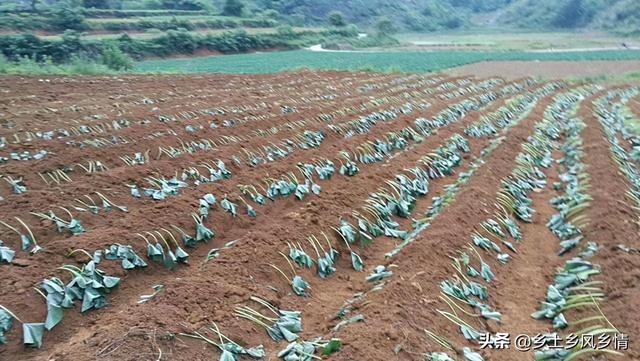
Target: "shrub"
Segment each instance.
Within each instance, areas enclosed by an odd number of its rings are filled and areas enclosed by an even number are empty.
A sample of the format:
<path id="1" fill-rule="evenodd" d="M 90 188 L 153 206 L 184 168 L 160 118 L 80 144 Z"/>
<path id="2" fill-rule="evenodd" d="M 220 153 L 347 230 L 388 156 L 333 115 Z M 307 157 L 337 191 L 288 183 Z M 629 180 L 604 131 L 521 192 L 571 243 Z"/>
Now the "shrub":
<path id="1" fill-rule="evenodd" d="M 333 11 L 328 14 L 328 21 L 331 26 L 339 27 L 343 27 L 347 25 L 347 23 L 342 13 L 338 11 Z"/>
<path id="2" fill-rule="evenodd" d="M 121 49 L 114 45 L 110 43 L 103 51 L 101 57 L 101 63 L 111 69 L 118 71 L 124 71 L 133 69 L 134 64 L 133 59 L 123 52 Z"/>
<path id="3" fill-rule="evenodd" d="M 87 24 L 85 23 L 85 19 L 82 14 L 80 9 L 69 6 L 70 4 L 60 3 L 52 10 L 51 14 L 51 18 L 50 22 L 55 28 L 63 30 L 69 29 L 78 30 L 83 30 L 87 28 Z"/>
<path id="4" fill-rule="evenodd" d="M 387 36 L 391 35 L 397 31 L 396 27 L 394 25 L 390 19 L 385 17 L 382 17 L 377 20 L 375 27 L 378 36 Z"/>
<path id="5" fill-rule="evenodd" d="M 281 25 L 283 26 L 279 26 L 276 30 L 278 35 L 283 38 L 287 39 L 291 39 L 292 38 L 296 35 L 292 27 L 287 25 Z"/>
<path id="6" fill-rule="evenodd" d="M 245 5 L 244 4 L 241 0 L 226 0 L 222 10 L 223 15 L 231 16 L 235 16 L 239 17 L 243 15 Z"/>

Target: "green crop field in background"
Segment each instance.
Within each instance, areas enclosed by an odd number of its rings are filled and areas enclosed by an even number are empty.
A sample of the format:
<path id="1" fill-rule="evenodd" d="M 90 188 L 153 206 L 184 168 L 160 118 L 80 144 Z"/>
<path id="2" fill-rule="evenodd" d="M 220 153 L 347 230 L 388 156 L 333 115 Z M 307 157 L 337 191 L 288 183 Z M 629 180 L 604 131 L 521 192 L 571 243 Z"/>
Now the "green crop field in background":
<path id="1" fill-rule="evenodd" d="M 421 52 L 380 52 L 376 53 L 316 52 L 305 50 L 294 51 L 189 58 L 183 59 L 147 60 L 136 64 L 136 72 L 216 73 L 269 73 L 304 68 L 326 70 L 363 70 L 418 72 L 430 72 L 476 62 L 494 60 L 522 60 L 526 61 L 565 60 L 640 60 L 640 50 L 621 50 L 547 53 L 513 52 L 488 52 L 456 51 Z"/>

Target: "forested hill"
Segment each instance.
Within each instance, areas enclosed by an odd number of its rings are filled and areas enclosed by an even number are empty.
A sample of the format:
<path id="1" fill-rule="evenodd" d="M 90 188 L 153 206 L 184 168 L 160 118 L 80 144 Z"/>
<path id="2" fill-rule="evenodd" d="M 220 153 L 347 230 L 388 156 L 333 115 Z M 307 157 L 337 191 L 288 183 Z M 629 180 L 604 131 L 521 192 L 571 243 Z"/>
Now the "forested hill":
<path id="1" fill-rule="evenodd" d="M 346 20 L 360 25 L 373 24 L 378 17 L 386 16 L 402 29 L 417 31 L 431 31 L 478 26 L 497 26 L 506 25 L 518 28 L 526 28 L 539 30 L 554 29 L 573 29 L 582 28 L 605 29 L 628 34 L 635 33 L 640 35 L 640 1 L 636 0 L 339 0 L 250 0 L 247 7 L 255 11 L 274 10 L 289 20 L 302 24 L 315 24 L 323 22 L 331 11 L 337 11 L 343 14 Z M 222 7 L 226 0 L 214 0 L 215 6 Z"/>
<path id="2" fill-rule="evenodd" d="M 504 26 L 537 30 L 580 29 L 602 29 L 630 35 L 640 35 L 640 1 L 636 0 L 0 0 L 0 10 L 15 7 L 24 9 L 43 8 L 62 2 L 68 2 L 74 7 L 133 10 L 151 10 L 164 9 L 204 11 L 237 16 L 270 18 L 286 24 L 298 26 L 309 26 L 326 25 L 330 14 L 338 15 L 337 20 L 356 24 L 364 28 L 374 24 L 381 17 L 389 18 L 398 29 L 413 31 L 433 31 L 477 27 L 499 27 Z"/>

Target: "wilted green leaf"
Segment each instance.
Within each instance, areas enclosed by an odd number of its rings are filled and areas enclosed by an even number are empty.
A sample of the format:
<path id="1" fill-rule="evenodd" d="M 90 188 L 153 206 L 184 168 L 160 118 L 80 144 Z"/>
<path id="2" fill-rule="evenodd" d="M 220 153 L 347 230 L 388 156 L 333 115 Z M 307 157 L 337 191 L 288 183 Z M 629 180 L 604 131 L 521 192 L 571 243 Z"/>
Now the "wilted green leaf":
<path id="1" fill-rule="evenodd" d="M 226 198 L 223 198 L 220 204 L 222 208 L 228 212 L 234 217 L 236 217 L 237 213 L 237 204 L 233 203 Z"/>
<path id="2" fill-rule="evenodd" d="M 481 262 L 481 270 L 480 272 L 485 281 L 490 282 L 494 280 L 496 278 L 495 277 L 490 268 L 489 265 L 484 262 Z"/>
<path id="3" fill-rule="evenodd" d="M 163 253 L 164 253 L 162 248 L 160 244 L 155 245 L 151 244 L 148 244 L 147 249 L 147 256 L 154 261 L 159 261 L 163 259 Z"/>
<path id="4" fill-rule="evenodd" d="M 6 311 L 2 308 L 0 308 L 0 344 L 6 344 L 6 339 L 4 335 L 12 328 L 13 324 L 13 317 Z"/>
<path id="5" fill-rule="evenodd" d="M 339 231 L 343 237 L 347 240 L 347 242 L 351 244 L 355 242 L 356 240 L 356 233 L 353 226 L 347 221 L 343 219 L 340 219 L 340 224 Z"/>
<path id="6" fill-rule="evenodd" d="M 220 359 L 220 361 L 235 361 L 237 360 L 234 354 L 229 351 L 225 350 L 223 350 Z"/>
<path id="7" fill-rule="evenodd" d="M 341 343 L 339 339 L 333 339 L 327 343 L 323 348 L 321 354 L 324 356 L 328 356 L 340 350 L 341 346 Z"/>
<path id="8" fill-rule="evenodd" d="M 163 263 L 166 269 L 171 270 L 176 266 L 178 260 L 175 254 L 171 250 L 167 250 L 167 252 L 164 259 L 163 258 Z"/>
<path id="9" fill-rule="evenodd" d="M 23 323 L 23 342 L 25 346 L 40 348 L 42 344 L 42 340 L 45 329 L 45 323 Z"/>
<path id="10" fill-rule="evenodd" d="M 14 251 L 7 246 L 4 246 L 3 242 L 1 240 L 0 242 L 0 263 L 4 262 L 8 263 L 12 262 L 15 256 L 15 251 Z"/>
<path id="11" fill-rule="evenodd" d="M 21 241 L 21 243 L 22 251 L 26 251 L 30 246 L 32 242 L 30 236 L 23 234 L 20 235 Z"/>
<path id="12" fill-rule="evenodd" d="M 295 294 L 299 296 L 307 296 L 307 289 L 311 286 L 301 277 L 297 275 L 294 277 L 292 281 L 292 288 Z"/>
<path id="13" fill-rule="evenodd" d="M 483 357 L 478 353 L 474 352 L 469 348 L 464 346 L 463 351 L 463 356 L 465 359 L 465 361 L 484 361 Z"/>
<path id="14" fill-rule="evenodd" d="M 201 241 L 205 241 L 205 242 L 211 239 L 215 236 L 215 233 L 206 227 L 201 223 L 197 223 L 196 228 L 196 238 L 195 236 L 196 241 L 200 242 Z"/>
<path id="15" fill-rule="evenodd" d="M 251 205 L 247 205 L 246 207 L 247 209 L 247 213 L 249 217 L 255 218 L 257 215 L 255 210 Z"/>
<path id="16" fill-rule="evenodd" d="M 178 263 L 186 263 L 188 262 L 189 254 L 182 249 L 182 248 L 178 246 L 176 249 L 175 255 Z"/>
<path id="17" fill-rule="evenodd" d="M 363 271 L 364 267 L 363 261 L 362 260 L 360 256 L 356 253 L 352 251 L 351 253 L 351 257 L 352 265 L 353 269 L 359 272 Z"/>
<path id="18" fill-rule="evenodd" d="M 388 277 L 392 276 L 392 272 L 387 270 L 385 266 L 379 265 L 380 266 L 376 266 L 374 270 L 371 274 L 366 277 L 366 281 L 369 282 L 376 282 Z"/>
<path id="19" fill-rule="evenodd" d="M 45 327 L 48 331 L 52 329 L 63 319 L 64 313 L 63 309 L 59 306 L 54 305 L 49 303 L 47 306 L 47 315 L 45 323 Z"/>

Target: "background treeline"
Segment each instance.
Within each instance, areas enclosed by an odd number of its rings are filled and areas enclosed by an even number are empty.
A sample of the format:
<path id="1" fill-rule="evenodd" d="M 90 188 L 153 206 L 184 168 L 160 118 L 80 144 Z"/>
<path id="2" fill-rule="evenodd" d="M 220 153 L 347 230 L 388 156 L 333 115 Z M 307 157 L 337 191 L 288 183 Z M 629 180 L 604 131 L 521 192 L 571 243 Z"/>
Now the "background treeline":
<path id="1" fill-rule="evenodd" d="M 640 35 L 640 1 L 634 0 L 396 0 L 170 0 L 0 0 L 0 12 L 4 11 L 4 17 L 0 18 L 0 24 L 5 27 L 19 26 L 25 29 L 59 29 L 59 23 L 52 23 L 47 20 L 64 14 L 56 13 L 56 4 L 65 3 L 61 8 L 67 11 L 82 9 L 76 16 L 91 18 L 123 18 L 122 22 L 109 21 L 108 25 L 93 21 L 84 21 L 84 30 L 131 30 L 152 28 L 163 29 L 174 29 L 178 26 L 185 28 L 220 28 L 273 26 L 275 22 L 297 26 L 315 26 L 326 24 L 327 17 L 334 11 L 342 15 L 345 22 L 356 24 L 362 28 L 372 27 L 380 17 L 388 17 L 394 25 L 403 30 L 420 31 L 435 31 L 483 26 L 496 27 L 504 26 L 539 30 L 591 28 L 608 30 L 619 34 Z M 220 15 L 227 18 L 191 19 L 192 24 L 171 22 L 170 16 L 202 16 L 207 15 Z M 126 25 L 124 19 L 134 17 L 166 17 Z"/>
<path id="2" fill-rule="evenodd" d="M 241 29 L 227 32 L 217 35 L 200 35 L 183 30 L 169 30 L 164 35 L 150 39 L 136 39 L 125 34 L 116 39 L 102 40 L 83 40 L 76 31 L 66 31 L 59 40 L 46 40 L 30 34 L 23 34 L 0 37 L 0 49 L 5 57 L 10 60 L 17 60 L 26 56 L 38 61 L 46 59 L 50 59 L 56 62 L 64 62 L 75 56 L 82 56 L 90 58 L 98 58 L 107 49 L 117 48 L 127 55 L 135 59 L 147 57 L 164 57 L 177 54 L 191 54 L 201 50 L 224 53 L 237 53 L 253 50 L 276 49 L 288 49 L 320 43 L 341 40 L 347 37 L 354 38 L 357 34 L 357 29 L 350 27 L 342 29 L 330 29 L 323 31 L 303 31 L 295 32 L 289 27 L 283 26 L 278 28 L 276 33 L 258 34 L 250 34 Z"/>

